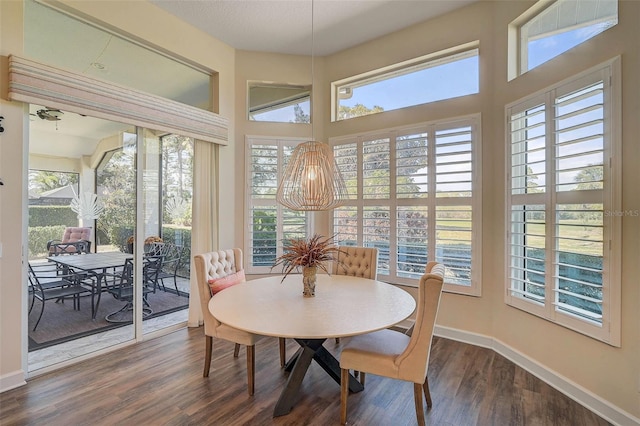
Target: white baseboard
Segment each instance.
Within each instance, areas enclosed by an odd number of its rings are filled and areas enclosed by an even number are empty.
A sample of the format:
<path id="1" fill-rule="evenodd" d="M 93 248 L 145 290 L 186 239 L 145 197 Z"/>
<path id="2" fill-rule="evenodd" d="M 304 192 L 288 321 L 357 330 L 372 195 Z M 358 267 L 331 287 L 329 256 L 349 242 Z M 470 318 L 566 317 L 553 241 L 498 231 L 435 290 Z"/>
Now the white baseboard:
<path id="1" fill-rule="evenodd" d="M 436 336 L 491 349 L 535 376 L 557 390 L 595 413 L 612 424 L 620 426 L 640 426 L 640 419 L 623 410 L 563 376 L 557 373 L 504 343 L 492 337 L 451 328 L 436 325 L 434 332 Z"/>
<path id="2" fill-rule="evenodd" d="M 0 393 L 22 386 L 27 384 L 26 383 L 23 370 L 19 370 L 15 372 L 7 375 L 0 376 Z"/>

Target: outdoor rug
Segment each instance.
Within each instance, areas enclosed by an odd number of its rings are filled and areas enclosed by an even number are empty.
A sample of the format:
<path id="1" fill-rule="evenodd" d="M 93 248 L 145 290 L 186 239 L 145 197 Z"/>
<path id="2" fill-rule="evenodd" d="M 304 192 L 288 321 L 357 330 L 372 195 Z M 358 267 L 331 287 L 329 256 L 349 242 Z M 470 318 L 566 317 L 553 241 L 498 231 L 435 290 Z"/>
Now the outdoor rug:
<path id="1" fill-rule="evenodd" d="M 93 334 L 128 325 L 128 323 L 110 323 L 105 320 L 105 316 L 122 308 L 126 302 L 116 300 L 111 294 L 105 292 L 102 295 L 95 321 L 91 319 L 91 295 L 81 297 L 80 308 L 79 312 L 73 309 L 73 301 L 69 299 L 59 303 L 54 300 L 47 300 L 42 318 L 35 332 L 33 328 L 38 318 L 41 307 L 41 301 L 36 299 L 32 310 L 29 315 L 29 351 L 33 351 Z M 154 313 L 145 320 L 180 310 L 188 308 L 189 299 L 187 294 L 181 292 L 177 295 L 175 291 L 171 292 L 159 291 L 147 295 L 147 299 Z M 29 303 L 31 303 L 31 295 L 29 295 Z"/>

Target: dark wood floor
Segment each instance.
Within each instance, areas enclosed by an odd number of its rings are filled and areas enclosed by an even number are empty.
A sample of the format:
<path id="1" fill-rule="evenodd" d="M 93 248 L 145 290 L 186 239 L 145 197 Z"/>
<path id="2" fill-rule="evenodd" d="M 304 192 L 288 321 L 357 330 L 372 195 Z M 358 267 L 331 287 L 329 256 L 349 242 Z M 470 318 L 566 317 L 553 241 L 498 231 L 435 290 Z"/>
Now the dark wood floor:
<path id="1" fill-rule="evenodd" d="M 247 394 L 244 348 L 237 359 L 232 357 L 233 345 L 215 340 L 211 376 L 202 378 L 204 347 L 203 329 L 182 330 L 33 379 L 25 386 L 0 394 L 0 425 L 328 425 L 339 425 L 339 386 L 314 362 L 304 380 L 298 402 L 291 413 L 285 417 L 272 418 L 272 408 L 288 376 L 279 367 L 277 339 L 265 339 L 256 346 L 256 387 L 254 397 Z M 551 425 L 555 426 L 604 425 L 608 423 L 492 351 L 441 338 L 434 338 L 429 373 L 433 407 L 427 414 L 427 424 L 454 426 L 481 425 Z M 416 425 L 412 384 L 368 375 L 365 391 L 349 396 L 349 425 Z M 340 346 L 327 340 L 328 349 L 337 354 Z M 293 354 L 296 343 L 288 340 L 288 353 Z"/>

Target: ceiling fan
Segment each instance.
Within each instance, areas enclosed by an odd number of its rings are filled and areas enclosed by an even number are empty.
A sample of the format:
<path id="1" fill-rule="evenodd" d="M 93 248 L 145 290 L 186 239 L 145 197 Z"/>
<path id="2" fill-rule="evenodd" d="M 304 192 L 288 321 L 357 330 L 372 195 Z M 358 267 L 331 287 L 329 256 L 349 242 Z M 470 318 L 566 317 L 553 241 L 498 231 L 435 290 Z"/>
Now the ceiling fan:
<path id="1" fill-rule="evenodd" d="M 41 119 L 49 121 L 60 121 L 61 117 L 64 113 L 58 109 L 54 109 L 45 107 L 46 108 L 42 109 L 36 111 L 36 115 Z"/>

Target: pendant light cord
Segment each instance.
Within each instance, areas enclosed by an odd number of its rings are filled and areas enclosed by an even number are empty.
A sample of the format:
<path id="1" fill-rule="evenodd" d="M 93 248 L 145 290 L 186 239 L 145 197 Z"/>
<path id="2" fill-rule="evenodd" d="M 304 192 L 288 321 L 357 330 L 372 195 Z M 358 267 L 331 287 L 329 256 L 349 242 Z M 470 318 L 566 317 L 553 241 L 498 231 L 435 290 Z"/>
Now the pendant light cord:
<path id="1" fill-rule="evenodd" d="M 312 129 L 312 136 L 311 140 L 315 141 L 315 137 L 314 127 L 315 127 L 313 118 L 313 113 L 312 111 L 314 102 L 313 101 L 313 92 L 315 88 L 314 79 L 314 0 L 311 0 L 311 76 L 312 78 L 311 91 L 310 114 L 310 121 Z"/>

